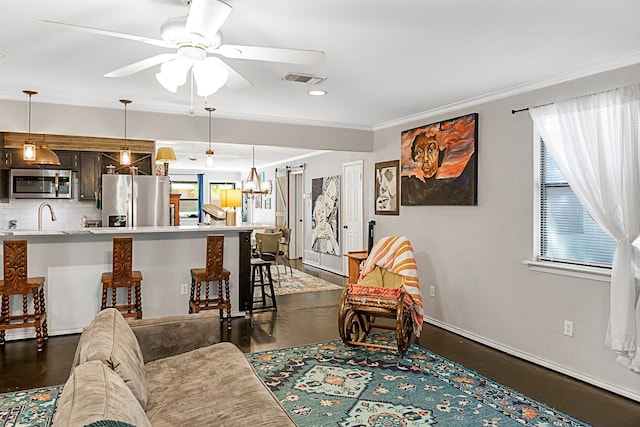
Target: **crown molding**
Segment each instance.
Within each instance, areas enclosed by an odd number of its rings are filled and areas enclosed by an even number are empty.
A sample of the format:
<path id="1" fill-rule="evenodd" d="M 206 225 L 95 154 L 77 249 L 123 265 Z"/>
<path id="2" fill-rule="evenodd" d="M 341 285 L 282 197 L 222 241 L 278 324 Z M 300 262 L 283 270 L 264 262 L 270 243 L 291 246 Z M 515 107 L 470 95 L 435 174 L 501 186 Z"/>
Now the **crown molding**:
<path id="1" fill-rule="evenodd" d="M 372 126 L 374 132 L 380 130 L 401 125 L 405 125 L 411 122 L 423 120 L 439 115 L 474 107 L 478 105 L 499 100 L 578 79 L 640 63 L 640 51 L 635 51 L 630 53 L 593 62 L 585 65 L 564 70 L 542 78 L 533 80 L 493 92 L 488 93 L 449 104 L 394 120 Z"/>

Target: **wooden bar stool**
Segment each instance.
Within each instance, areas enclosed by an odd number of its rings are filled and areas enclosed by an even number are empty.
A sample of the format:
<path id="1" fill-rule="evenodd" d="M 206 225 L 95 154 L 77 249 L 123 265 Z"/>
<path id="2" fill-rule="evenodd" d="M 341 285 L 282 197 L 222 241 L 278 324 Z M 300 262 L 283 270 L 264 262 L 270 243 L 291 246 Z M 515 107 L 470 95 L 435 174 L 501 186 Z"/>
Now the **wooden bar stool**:
<path id="1" fill-rule="evenodd" d="M 273 261 L 267 261 L 260 258 L 251 258 L 251 290 L 252 302 L 249 311 L 251 315 L 255 309 L 263 310 L 270 309 L 277 311 L 277 306 L 270 266 L 275 262 Z M 261 295 L 259 299 L 255 300 L 255 291 L 256 287 L 259 287 L 261 291 Z M 265 287 L 269 287 L 270 293 L 266 293 Z M 270 300 L 270 304 L 267 306 L 267 296 Z M 255 307 L 255 303 L 261 303 L 262 305 Z M 267 280 L 265 283 L 265 275 Z"/>
<path id="2" fill-rule="evenodd" d="M 191 274 L 191 285 L 189 305 L 189 313 L 197 313 L 201 310 L 207 310 L 218 309 L 220 313 L 220 320 L 224 320 L 224 309 L 226 309 L 228 328 L 231 329 L 231 310 L 229 280 L 230 276 L 230 272 L 223 267 L 224 236 L 220 235 L 208 235 L 206 242 L 206 263 L 205 268 L 194 268 L 190 270 Z M 218 287 L 217 294 L 214 295 L 210 286 L 210 282 L 217 282 Z M 202 285 L 204 281 L 204 288 Z"/>
<path id="3" fill-rule="evenodd" d="M 5 345 L 5 331 L 11 329 L 35 327 L 37 350 L 42 352 L 44 340 L 48 340 L 48 334 L 46 318 L 46 310 L 43 285 L 44 285 L 45 277 L 35 277 L 29 278 L 27 272 L 27 240 L 5 240 L 3 244 L 4 270 L 4 279 L 0 281 L 1 309 L 0 332 L 0 345 Z M 11 315 L 10 304 L 11 297 L 22 295 L 22 315 Z M 29 297 L 31 297 L 33 305 L 33 311 L 29 311 Z"/>
<path id="4" fill-rule="evenodd" d="M 113 240 L 113 260 L 112 272 L 108 272 L 102 273 L 101 279 L 103 287 L 101 309 L 112 307 L 120 311 L 124 317 L 133 317 L 142 319 L 141 288 L 142 273 L 139 271 L 132 270 L 132 237 L 115 237 Z M 117 304 L 117 289 L 126 287 L 127 295 L 127 303 Z M 108 297 L 109 289 L 111 292 L 111 304 L 108 304 Z"/>

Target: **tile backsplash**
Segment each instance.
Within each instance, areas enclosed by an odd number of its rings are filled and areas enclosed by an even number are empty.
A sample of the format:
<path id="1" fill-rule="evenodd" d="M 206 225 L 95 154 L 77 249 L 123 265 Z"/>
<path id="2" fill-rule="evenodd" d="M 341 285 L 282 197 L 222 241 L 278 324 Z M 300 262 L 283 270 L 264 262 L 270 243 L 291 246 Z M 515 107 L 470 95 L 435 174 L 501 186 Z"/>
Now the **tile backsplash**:
<path id="1" fill-rule="evenodd" d="M 17 229 L 33 230 L 37 229 L 38 217 L 38 209 L 41 203 L 49 203 L 53 208 L 58 221 L 51 222 L 51 216 L 47 207 L 44 208 L 42 216 L 42 230 L 80 229 L 82 225 L 82 219 L 84 215 L 88 220 L 100 220 L 102 212 L 96 208 L 96 203 L 87 201 L 80 202 L 76 199 L 66 200 L 44 199 L 12 199 L 7 203 L 0 203 L 0 229 L 8 229 L 10 220 L 17 220 Z"/>

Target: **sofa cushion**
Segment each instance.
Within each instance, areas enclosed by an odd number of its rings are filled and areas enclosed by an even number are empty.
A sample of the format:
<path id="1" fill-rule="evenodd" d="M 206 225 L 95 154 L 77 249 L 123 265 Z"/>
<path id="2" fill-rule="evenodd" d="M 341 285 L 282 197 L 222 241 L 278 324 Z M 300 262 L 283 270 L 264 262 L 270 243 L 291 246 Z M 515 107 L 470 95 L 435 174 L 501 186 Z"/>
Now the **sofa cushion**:
<path id="1" fill-rule="evenodd" d="M 81 427 L 100 420 L 115 420 L 133 425 L 137 427 L 146 427 L 151 425 L 138 401 L 124 382 L 114 371 L 101 361 L 89 361 L 74 368 L 63 388 L 54 417 L 53 425 L 57 427 Z"/>
<path id="2" fill-rule="evenodd" d="M 133 332 L 127 322 L 118 310 L 111 308 L 100 311 L 91 323 L 83 331 L 78 344 L 74 362 L 72 366 L 78 366 L 88 361 L 99 360 L 104 362 L 117 373 L 131 390 L 144 410 L 146 408 L 147 400 L 147 389 L 144 374 L 144 362 L 140 347 Z"/>
<path id="3" fill-rule="evenodd" d="M 296 426 L 275 398 L 258 377 L 242 352 L 233 344 L 224 342 L 166 358 L 147 363 L 145 367 L 149 396 L 147 407 L 147 415 L 153 427 L 178 426 L 200 427 L 221 426 Z"/>

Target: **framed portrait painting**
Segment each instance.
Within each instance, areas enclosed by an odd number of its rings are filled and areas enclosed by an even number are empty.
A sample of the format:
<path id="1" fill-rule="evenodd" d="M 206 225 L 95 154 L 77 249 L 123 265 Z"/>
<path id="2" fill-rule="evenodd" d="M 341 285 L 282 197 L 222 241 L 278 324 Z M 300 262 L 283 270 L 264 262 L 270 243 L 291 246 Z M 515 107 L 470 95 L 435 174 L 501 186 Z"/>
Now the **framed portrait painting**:
<path id="1" fill-rule="evenodd" d="M 399 178 L 399 160 L 394 161 L 380 162 L 375 164 L 375 214 L 380 215 L 399 215 L 399 187 L 400 183 Z"/>
<path id="2" fill-rule="evenodd" d="M 455 118 L 404 131 L 401 134 L 401 202 L 402 206 L 423 205 L 477 205 L 477 185 L 478 113 L 473 113 Z"/>

